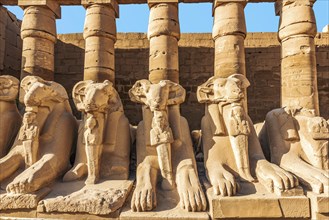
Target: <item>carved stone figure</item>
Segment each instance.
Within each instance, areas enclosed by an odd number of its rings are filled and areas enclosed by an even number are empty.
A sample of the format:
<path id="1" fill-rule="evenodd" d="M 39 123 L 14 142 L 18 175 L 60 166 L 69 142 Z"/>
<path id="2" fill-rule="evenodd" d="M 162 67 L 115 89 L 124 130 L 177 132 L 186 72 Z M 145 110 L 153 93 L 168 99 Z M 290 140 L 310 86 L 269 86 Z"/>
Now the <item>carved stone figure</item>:
<path id="1" fill-rule="evenodd" d="M 69 103 L 67 94 L 63 86 L 51 81 L 46 81 L 39 77 L 35 76 L 26 76 L 21 83 L 21 87 L 24 93 L 24 104 L 27 108 L 23 118 L 23 124 L 17 137 L 11 149 L 7 155 L 0 160 L 0 182 L 12 176 L 18 168 L 23 168 L 24 170 L 20 173 L 8 184 L 6 189 L 8 193 L 30 193 L 38 190 L 53 182 L 57 178 L 64 173 L 68 166 L 70 151 L 75 136 L 76 124 L 75 118 L 73 117 Z M 25 165 L 25 170 L 22 166 Z"/>
<path id="2" fill-rule="evenodd" d="M 306 186 L 315 193 L 329 193 L 329 148 L 328 144 L 329 140 L 329 121 L 327 121 L 323 118 L 315 116 L 315 111 L 299 107 L 283 107 L 285 108 L 275 109 L 267 114 L 264 127 L 260 133 L 260 138 L 265 139 L 266 147 L 270 149 L 270 153 L 271 161 L 296 175 L 302 184 Z"/>
<path id="3" fill-rule="evenodd" d="M 137 184 L 132 198 L 131 205 L 133 211 L 144 211 L 151 210 L 156 207 L 156 187 L 158 180 L 158 174 L 160 173 L 162 177 L 162 189 L 167 190 L 172 190 L 177 186 L 181 207 L 189 211 L 198 211 L 205 210 L 206 206 L 206 200 L 199 182 L 188 125 L 186 120 L 180 116 L 179 109 L 179 104 L 183 102 L 185 98 L 185 90 L 178 84 L 174 83 L 169 80 L 162 80 L 157 83 L 152 83 L 147 80 L 138 80 L 129 92 L 130 97 L 132 101 L 143 104 L 143 121 L 139 123 L 137 130 Z"/>
<path id="4" fill-rule="evenodd" d="M 83 178 L 88 175 L 86 183 L 91 184 L 97 183 L 100 177 L 124 180 L 128 179 L 129 173 L 130 137 L 130 129 L 128 120 L 124 114 L 120 97 L 110 81 L 106 80 L 100 84 L 90 80 L 78 82 L 73 89 L 73 99 L 78 110 L 83 111 L 83 119 L 80 124 L 75 163 L 72 169 L 65 174 L 64 181 L 71 181 Z"/>
<path id="5" fill-rule="evenodd" d="M 14 77 L 7 75 L 2 75 L 0 78 L 0 118 L 1 116 L 0 125 L 0 159 L 7 154 L 19 130 L 22 118 L 18 111 L 16 104 L 16 100 L 18 95 L 19 85 L 19 80 Z"/>
<path id="6" fill-rule="evenodd" d="M 22 143 L 25 153 L 24 152 L 25 163 L 25 167 L 27 168 L 34 164 L 37 160 L 39 145 L 39 129 L 36 120 L 36 113 L 34 112 L 26 112 L 24 115 L 23 120 L 23 124 L 20 129 L 18 136 L 18 141 L 19 139 Z"/>
<path id="7" fill-rule="evenodd" d="M 207 177 L 212 185 L 215 195 L 230 196 L 235 195 L 238 190 L 235 178 L 239 177 L 241 181 L 255 182 L 255 176 L 269 191 L 278 193 L 293 188 L 298 185 L 297 179 L 291 174 L 285 171 L 276 165 L 268 162 L 265 158 L 252 123 L 243 106 L 244 96 L 244 91 L 249 85 L 249 81 L 241 74 L 234 74 L 226 78 L 222 78 L 218 76 L 211 77 L 208 81 L 198 87 L 197 95 L 199 102 L 206 103 L 206 113 L 202 120 L 202 138 L 203 144 L 205 165 Z"/>

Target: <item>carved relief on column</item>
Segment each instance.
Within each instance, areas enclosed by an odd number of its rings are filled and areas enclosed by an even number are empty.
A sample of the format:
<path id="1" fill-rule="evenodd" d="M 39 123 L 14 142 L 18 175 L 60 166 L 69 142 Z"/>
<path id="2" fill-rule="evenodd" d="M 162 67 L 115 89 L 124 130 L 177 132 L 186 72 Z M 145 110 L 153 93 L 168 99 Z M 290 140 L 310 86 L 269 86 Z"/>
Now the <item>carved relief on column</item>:
<path id="1" fill-rule="evenodd" d="M 155 3 L 150 5 L 150 11 L 148 33 L 148 38 L 150 41 L 149 68 L 149 80 L 154 83 L 157 83 L 161 80 L 170 80 L 177 83 L 179 82 L 179 75 L 178 52 L 178 41 L 180 38 L 180 29 L 178 17 L 178 3 Z"/>
<path id="2" fill-rule="evenodd" d="M 85 48 L 84 80 L 92 80 L 96 82 L 102 82 L 105 80 L 109 80 L 114 84 L 115 74 L 115 55 L 114 46 L 116 39 L 116 17 L 118 17 L 119 9 L 116 0 L 92 0 L 94 1 L 84 0 L 82 2 L 86 8 L 86 14 L 84 30 Z"/>
<path id="3" fill-rule="evenodd" d="M 214 76 L 227 77 L 233 74 L 238 73 L 246 75 L 245 62 L 245 57 L 244 40 L 246 36 L 246 25 L 245 21 L 244 8 L 246 4 L 245 2 L 215 0 L 213 12 L 214 20 L 212 35 L 215 42 L 215 63 Z"/>
<path id="4" fill-rule="evenodd" d="M 21 38 L 23 39 L 21 79 L 29 75 L 34 75 L 39 76 L 46 80 L 54 80 L 54 45 L 57 39 L 56 26 L 56 18 L 60 18 L 60 6 L 54 1 L 29 1 L 19 0 L 17 4 L 24 9 L 24 15 L 21 30 Z"/>
<path id="5" fill-rule="evenodd" d="M 314 110 L 316 115 L 319 115 L 319 109 L 317 83 L 317 75 L 314 38 L 317 32 L 315 17 L 312 7 L 315 1 L 316 0 L 280 0 L 276 2 L 276 12 L 280 17 L 280 22 L 278 36 L 281 43 L 281 97 L 281 106 L 283 107 L 288 106 L 301 107 Z"/>

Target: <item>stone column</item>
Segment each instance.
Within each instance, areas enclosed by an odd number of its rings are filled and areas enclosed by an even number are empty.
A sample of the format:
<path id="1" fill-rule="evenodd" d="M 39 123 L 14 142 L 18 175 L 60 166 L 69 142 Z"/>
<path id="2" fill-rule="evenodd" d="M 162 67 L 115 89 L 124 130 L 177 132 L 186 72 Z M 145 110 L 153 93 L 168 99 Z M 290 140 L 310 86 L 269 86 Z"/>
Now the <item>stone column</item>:
<path id="1" fill-rule="evenodd" d="M 215 42 L 215 53 L 214 76 L 227 77 L 233 74 L 239 73 L 240 74 L 246 75 L 245 60 L 244 40 L 246 36 L 246 25 L 245 21 L 244 8 L 246 4 L 246 1 L 230 0 L 232 1 L 224 0 L 215 0 L 213 12 L 214 20 L 212 35 L 213 39 Z"/>
<path id="2" fill-rule="evenodd" d="M 319 109 L 317 85 L 317 77 L 316 62 L 314 38 L 317 32 L 314 12 L 312 8 L 315 0 L 280 0 L 276 2 L 276 12 L 280 17 L 278 37 L 281 42 L 281 106 L 298 106 L 309 109 L 314 110 L 316 115 L 319 115 Z"/>
<path id="3" fill-rule="evenodd" d="M 31 75 L 39 76 L 46 80 L 54 80 L 54 45 L 57 39 L 56 26 L 56 18 L 60 18 L 61 14 L 60 5 L 55 1 L 45 0 L 41 1 L 33 0 L 18 0 L 18 5 L 24 9 L 24 15 L 21 30 L 21 37 L 23 41 L 22 60 L 21 80 L 26 76 Z"/>
<path id="4" fill-rule="evenodd" d="M 150 8 L 150 13 L 148 31 L 148 38 L 150 41 L 149 68 L 149 80 L 153 83 L 157 83 L 161 80 L 170 80 L 176 83 L 180 82 L 179 81 L 179 74 L 178 51 L 178 41 L 180 38 L 180 30 L 178 16 L 178 1 L 161 1 L 161 2 L 154 0 L 150 0 L 148 1 Z"/>
<path id="5" fill-rule="evenodd" d="M 118 15 L 119 8 L 116 0 L 82 0 L 82 4 L 86 6 L 86 14 L 84 30 L 85 48 L 85 57 L 84 80 L 92 80 L 96 82 L 102 82 L 105 80 L 110 80 L 113 84 L 115 80 L 115 56 L 114 45 L 116 41 L 116 18 Z"/>

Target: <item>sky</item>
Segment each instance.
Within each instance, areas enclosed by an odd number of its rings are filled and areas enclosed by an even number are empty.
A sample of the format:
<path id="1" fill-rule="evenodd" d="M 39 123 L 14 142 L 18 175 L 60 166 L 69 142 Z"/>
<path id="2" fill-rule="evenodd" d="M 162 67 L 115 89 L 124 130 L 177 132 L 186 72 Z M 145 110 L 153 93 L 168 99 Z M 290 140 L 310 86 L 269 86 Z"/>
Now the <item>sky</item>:
<path id="1" fill-rule="evenodd" d="M 179 3 L 179 15 L 181 31 L 182 33 L 186 33 L 190 32 L 195 33 L 211 32 L 213 23 L 212 12 L 212 3 L 201 3 L 197 4 L 187 3 Z M 274 3 L 248 3 L 245 9 L 245 13 L 248 32 L 276 32 L 278 28 L 279 17 L 275 16 Z M 147 4 L 131 5 L 120 5 L 120 17 L 117 21 L 117 32 L 147 32 L 149 9 Z M 62 6 L 62 18 L 57 20 L 57 33 L 82 33 L 84 24 L 85 10 L 82 6 Z M 329 0 L 317 0 L 314 7 L 317 23 L 318 31 L 320 33 L 325 25 L 329 24 Z M 23 16 L 23 10 L 16 6 L 9 6 L 8 9 L 12 12 L 21 20 Z"/>

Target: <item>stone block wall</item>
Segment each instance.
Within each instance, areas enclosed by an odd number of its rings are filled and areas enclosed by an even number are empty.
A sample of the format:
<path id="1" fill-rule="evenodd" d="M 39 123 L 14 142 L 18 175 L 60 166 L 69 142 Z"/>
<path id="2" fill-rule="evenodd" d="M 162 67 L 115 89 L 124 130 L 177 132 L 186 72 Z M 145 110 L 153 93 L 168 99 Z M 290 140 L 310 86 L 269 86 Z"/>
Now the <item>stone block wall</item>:
<path id="1" fill-rule="evenodd" d="M 247 76 L 251 83 L 248 92 L 249 113 L 254 123 L 263 121 L 267 112 L 280 106 L 280 45 L 277 39 L 277 33 L 248 33 L 245 43 L 246 49 L 246 58 Z M 197 86 L 206 81 L 209 77 L 213 75 L 214 61 L 214 44 L 210 34 L 196 34 L 182 34 L 179 46 L 180 83 L 185 88 L 187 93 L 186 100 L 181 109 L 183 115 L 188 119 L 191 129 L 200 129 L 200 124 L 202 116 L 204 112 L 204 106 L 197 102 L 196 94 Z M 141 106 L 130 101 L 128 94 L 129 89 L 132 87 L 136 80 L 148 77 L 148 69 L 149 43 L 145 34 L 139 33 L 119 33 L 115 47 L 116 67 L 116 87 L 123 101 L 124 107 L 131 124 L 135 125 L 142 119 Z M 66 34 L 58 36 L 58 41 L 56 45 L 55 64 L 55 80 L 64 85 L 70 93 L 75 83 L 83 79 L 84 47 L 84 42 L 82 34 Z M 329 118 L 329 33 L 319 33 L 316 38 L 317 61 L 318 77 L 318 83 L 321 117 Z"/>
<path id="2" fill-rule="evenodd" d="M 22 42 L 20 37 L 20 33 L 21 21 L 17 19 L 15 15 L 10 12 L 5 8 L 0 6 L 0 74 L 9 74 L 18 77 L 20 76 L 21 63 L 22 49 Z"/>
<path id="3" fill-rule="evenodd" d="M 254 123 L 262 122 L 269 111 L 280 106 L 280 45 L 277 39 L 277 33 L 248 33 L 245 43 L 246 51 L 246 62 L 247 76 L 251 83 L 248 92 L 249 113 Z M 179 44 L 180 83 L 186 90 L 186 100 L 181 109 L 182 115 L 188 119 L 191 130 L 200 129 L 200 124 L 204 111 L 204 106 L 197 102 L 196 93 L 197 87 L 213 75 L 214 63 L 214 44 L 210 33 L 202 34 L 190 33 L 182 35 Z M 136 125 L 142 118 L 141 105 L 131 102 L 128 95 L 128 91 L 138 79 L 147 79 L 148 73 L 149 41 L 144 33 L 118 33 L 115 49 L 116 87 L 122 99 L 126 113 L 132 125 Z M 59 34 L 55 49 L 55 80 L 63 85 L 71 96 L 73 85 L 83 79 L 84 61 L 84 40 L 82 34 Z M 21 22 L 11 13 L 7 11 L 4 7 L 0 7 L 0 74 L 9 74 L 20 78 L 22 42 L 20 38 L 20 30 Z M 316 37 L 318 84 L 321 117 L 329 119 L 329 33 L 319 33 Z M 81 116 L 72 104 L 76 117 Z"/>

